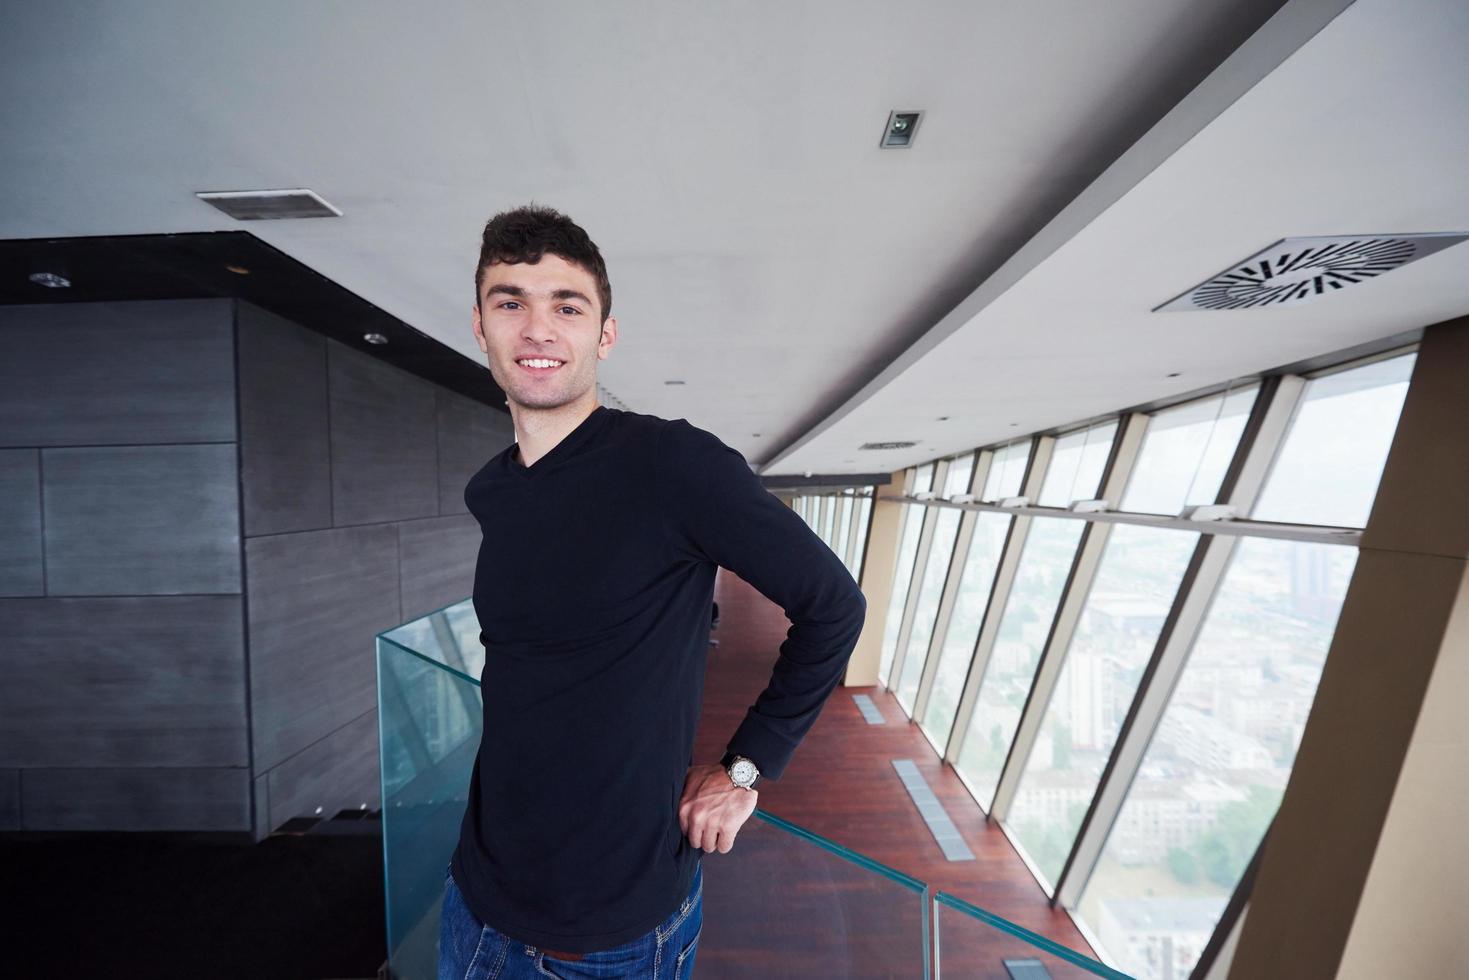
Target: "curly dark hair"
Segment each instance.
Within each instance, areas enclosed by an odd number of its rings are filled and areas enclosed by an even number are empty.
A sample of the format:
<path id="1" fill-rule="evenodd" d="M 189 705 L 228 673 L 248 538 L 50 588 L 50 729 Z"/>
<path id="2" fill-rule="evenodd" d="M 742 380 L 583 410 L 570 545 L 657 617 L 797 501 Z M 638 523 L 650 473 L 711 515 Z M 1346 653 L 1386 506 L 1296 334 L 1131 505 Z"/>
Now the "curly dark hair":
<path id="1" fill-rule="evenodd" d="M 606 321 L 611 309 L 611 288 L 605 264 L 598 248 L 585 231 L 568 217 L 557 210 L 532 204 L 497 213 L 485 225 L 475 279 L 476 301 L 478 306 L 485 268 L 496 262 L 511 264 L 535 264 L 548 252 L 585 269 L 596 279 L 602 322 Z"/>

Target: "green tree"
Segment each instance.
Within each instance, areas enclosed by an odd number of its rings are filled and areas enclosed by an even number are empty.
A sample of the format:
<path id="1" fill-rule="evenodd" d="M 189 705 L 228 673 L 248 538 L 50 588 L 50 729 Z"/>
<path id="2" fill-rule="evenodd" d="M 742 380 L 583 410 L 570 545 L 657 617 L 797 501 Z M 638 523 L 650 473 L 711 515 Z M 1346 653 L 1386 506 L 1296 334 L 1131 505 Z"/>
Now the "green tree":
<path id="1" fill-rule="evenodd" d="M 1194 851 L 1200 865 L 1210 881 L 1225 888 L 1233 888 L 1252 856 L 1264 831 L 1278 808 L 1282 791 L 1268 786 L 1250 786 L 1247 799 L 1226 805 L 1220 810 L 1214 825 L 1195 842 Z"/>
<path id="2" fill-rule="evenodd" d="M 1167 859 L 1169 868 L 1176 880 L 1185 885 L 1196 883 L 1199 876 L 1199 866 L 1194 854 L 1189 849 L 1175 847 L 1169 849 Z"/>

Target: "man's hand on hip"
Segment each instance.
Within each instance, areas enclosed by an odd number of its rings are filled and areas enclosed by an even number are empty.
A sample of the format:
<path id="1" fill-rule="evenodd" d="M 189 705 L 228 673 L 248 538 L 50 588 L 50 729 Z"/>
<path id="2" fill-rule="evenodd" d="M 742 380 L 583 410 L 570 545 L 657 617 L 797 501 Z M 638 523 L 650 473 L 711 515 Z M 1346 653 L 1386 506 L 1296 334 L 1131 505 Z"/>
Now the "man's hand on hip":
<path id="1" fill-rule="evenodd" d="M 729 853 L 739 830 L 756 808 L 758 791 L 735 786 L 722 765 L 694 765 L 688 769 L 678 813 L 681 827 L 693 846 L 709 852 Z"/>

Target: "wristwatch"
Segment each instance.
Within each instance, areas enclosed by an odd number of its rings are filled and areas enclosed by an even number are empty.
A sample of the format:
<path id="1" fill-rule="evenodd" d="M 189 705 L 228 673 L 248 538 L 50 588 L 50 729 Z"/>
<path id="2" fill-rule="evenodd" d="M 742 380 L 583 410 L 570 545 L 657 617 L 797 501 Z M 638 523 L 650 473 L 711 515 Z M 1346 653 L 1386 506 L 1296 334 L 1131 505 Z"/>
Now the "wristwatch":
<path id="1" fill-rule="evenodd" d="M 721 762 L 734 785 L 751 790 L 760 774 L 755 762 L 747 757 L 727 752 Z"/>

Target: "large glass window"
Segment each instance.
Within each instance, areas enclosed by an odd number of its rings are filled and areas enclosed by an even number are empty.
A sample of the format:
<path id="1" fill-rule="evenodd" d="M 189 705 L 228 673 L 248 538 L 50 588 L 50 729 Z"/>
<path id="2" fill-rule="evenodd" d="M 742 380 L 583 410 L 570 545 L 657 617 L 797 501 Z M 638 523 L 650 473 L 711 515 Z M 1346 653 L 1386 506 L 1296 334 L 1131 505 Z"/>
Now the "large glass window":
<path id="1" fill-rule="evenodd" d="M 1030 456 L 1031 440 L 1024 439 L 995 450 L 982 495 L 980 499 L 986 502 L 993 502 L 1019 494 L 1025 470 Z"/>
<path id="2" fill-rule="evenodd" d="M 1035 518 L 1027 534 L 1014 583 L 1011 588 L 956 765 L 975 792 L 976 799 L 986 811 L 990 810 L 1002 767 L 1013 743 L 1020 717 L 1085 524 L 1082 520 L 1063 518 Z"/>
<path id="3" fill-rule="evenodd" d="M 834 541 L 836 500 L 832 495 L 825 495 L 820 498 L 821 502 L 820 516 L 821 524 L 821 536 L 831 547 Z"/>
<path id="4" fill-rule="evenodd" d="M 952 559 L 958 527 L 963 511 L 955 507 L 936 508 L 935 527 L 922 578 L 900 680 L 895 693 L 900 704 L 911 714 L 935 623 L 948 568 Z"/>
<path id="5" fill-rule="evenodd" d="M 885 625 L 879 675 L 890 690 L 893 686 L 890 674 L 901 626 L 901 620 L 913 574 L 925 506 L 921 504 L 905 504 L 892 590 Z M 912 489 L 914 493 L 931 489 L 934 466 L 931 462 L 920 467 L 916 473 Z"/>
<path id="6" fill-rule="evenodd" d="M 1117 431 L 1117 423 L 1113 421 L 1090 426 L 1067 434 L 1056 440 L 1041 493 L 1036 503 L 1042 506 L 1067 507 L 1075 500 L 1095 498 L 1110 450 Z"/>
<path id="7" fill-rule="evenodd" d="M 834 530 L 834 552 L 845 561 L 846 550 L 850 534 L 850 524 L 851 510 L 854 498 L 849 494 L 843 493 L 837 500 L 836 524 Z"/>
<path id="8" fill-rule="evenodd" d="M 1244 868 L 1274 816 L 1290 773 L 1358 553 L 1349 546 L 1247 537 L 1238 541 L 1222 582 L 1081 897 L 1078 910 L 1105 949 L 1125 969 L 1144 980 L 1185 975 L 1192 970 Z M 1399 417 L 1415 355 L 1409 354 L 1323 375 L 1308 382 L 1252 516 L 1258 519 L 1337 526 L 1365 525 Z"/>
<path id="9" fill-rule="evenodd" d="M 1080 902 L 1080 913 L 1105 949 L 1127 973 L 1148 980 L 1188 976 L 1278 806 L 1294 760 L 1357 554 L 1352 547 L 1246 537 L 1238 542 L 1227 573 Z"/>
<path id="10" fill-rule="evenodd" d="M 1149 418 L 1137 460 L 1120 504 L 1120 510 L 1171 515 L 1179 515 L 1186 507 L 1215 503 L 1226 471 L 1235 452 L 1258 391 L 1257 384 L 1162 410 Z"/>
<path id="11" fill-rule="evenodd" d="M 989 602 L 994 580 L 1012 518 L 1002 513 L 980 512 L 976 524 L 962 571 L 951 619 L 939 656 L 932 688 L 922 726 L 936 745 L 945 745 L 949 737 L 971 659 Z"/>
<path id="12" fill-rule="evenodd" d="M 853 551 L 852 561 L 849 569 L 855 578 L 860 582 L 870 521 L 873 499 L 870 494 L 862 496 L 858 499 L 859 512 L 856 528 L 857 537 Z"/>
<path id="13" fill-rule="evenodd" d="M 975 461 L 975 452 L 952 460 L 946 476 L 942 496 L 946 498 L 954 495 L 968 492 Z"/>
<path id="14" fill-rule="evenodd" d="M 1308 382 L 1286 438 L 1274 462 L 1265 487 L 1251 516 L 1259 520 L 1362 528 L 1366 524 L 1403 403 L 1416 354 L 1412 353 L 1318 377 Z"/>
<path id="15" fill-rule="evenodd" d="M 1006 823 L 1049 884 L 1057 882 L 1171 606 L 1198 538 L 1197 533 L 1133 525 L 1114 525 L 1068 649 L 1036 741 L 1024 768 Z"/>

